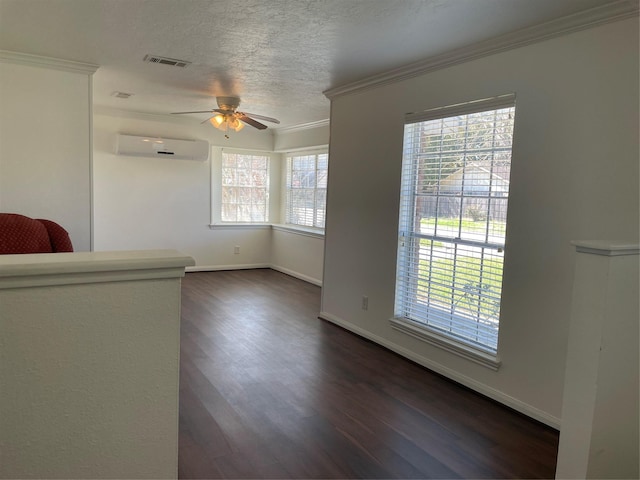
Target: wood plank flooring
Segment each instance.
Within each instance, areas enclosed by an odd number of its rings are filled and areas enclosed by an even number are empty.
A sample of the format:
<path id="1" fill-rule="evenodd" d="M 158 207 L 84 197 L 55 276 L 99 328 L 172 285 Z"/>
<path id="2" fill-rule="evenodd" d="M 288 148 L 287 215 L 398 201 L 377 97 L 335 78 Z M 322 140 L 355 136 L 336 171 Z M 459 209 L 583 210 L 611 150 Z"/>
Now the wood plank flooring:
<path id="1" fill-rule="evenodd" d="M 182 296 L 179 458 L 179 478 L 554 478 L 559 433 L 504 407 L 338 327 L 316 318 L 320 307 L 320 288 L 269 269 L 236 271 L 188 273 L 183 281 Z"/>

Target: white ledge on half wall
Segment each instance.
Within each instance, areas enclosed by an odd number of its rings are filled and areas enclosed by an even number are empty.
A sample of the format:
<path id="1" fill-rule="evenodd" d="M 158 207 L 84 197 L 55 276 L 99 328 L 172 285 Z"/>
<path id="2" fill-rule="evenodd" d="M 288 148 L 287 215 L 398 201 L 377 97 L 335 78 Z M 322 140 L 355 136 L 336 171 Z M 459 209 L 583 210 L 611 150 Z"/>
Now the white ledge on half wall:
<path id="1" fill-rule="evenodd" d="M 570 242 L 576 247 L 576 251 L 580 253 L 587 253 L 597 255 L 609 256 L 632 255 L 638 255 L 640 252 L 640 245 L 636 242 L 631 241 L 627 242 L 600 240 L 591 240 L 589 241 L 576 241 Z"/>
<path id="2" fill-rule="evenodd" d="M 96 283 L 159 278 L 174 278 L 184 276 L 185 267 L 195 265 L 194 259 L 175 250 L 140 250 L 132 251 L 82 252 L 5 255 L 0 255 L 0 288 L 5 289 L 49 285 L 62 285 L 86 283 Z"/>

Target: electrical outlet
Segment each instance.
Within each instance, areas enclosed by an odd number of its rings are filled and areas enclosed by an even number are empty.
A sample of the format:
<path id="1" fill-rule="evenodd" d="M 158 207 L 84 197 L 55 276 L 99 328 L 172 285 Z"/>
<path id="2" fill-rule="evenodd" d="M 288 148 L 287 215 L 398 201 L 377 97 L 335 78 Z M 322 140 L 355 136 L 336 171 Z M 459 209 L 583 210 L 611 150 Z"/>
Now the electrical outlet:
<path id="1" fill-rule="evenodd" d="M 240 254 L 240 246 L 236 245 L 234 248 L 234 254 Z"/>
<path id="2" fill-rule="evenodd" d="M 366 311 L 367 309 L 368 311 L 368 300 L 369 302 L 368 296 L 363 296 L 362 299 L 362 309 Z"/>

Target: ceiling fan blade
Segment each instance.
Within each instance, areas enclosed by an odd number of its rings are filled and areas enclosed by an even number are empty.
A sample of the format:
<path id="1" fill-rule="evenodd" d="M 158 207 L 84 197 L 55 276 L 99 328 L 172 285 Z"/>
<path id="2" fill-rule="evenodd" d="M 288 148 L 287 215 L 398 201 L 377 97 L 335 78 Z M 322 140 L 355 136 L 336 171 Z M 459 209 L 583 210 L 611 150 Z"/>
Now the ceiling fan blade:
<path id="1" fill-rule="evenodd" d="M 201 122 L 199 123 L 202 124 L 206 123 L 208 122 L 215 117 L 215 116 L 216 115 L 212 116 Z"/>
<path id="2" fill-rule="evenodd" d="M 249 117 L 245 114 L 239 113 L 238 111 L 237 118 L 243 122 L 256 128 L 262 130 L 267 128 L 267 126 Z"/>
<path id="3" fill-rule="evenodd" d="M 217 110 L 207 110 L 205 111 L 196 111 L 178 112 L 173 112 L 170 114 L 185 114 L 202 113 L 211 113 Z"/>
<path id="4" fill-rule="evenodd" d="M 281 122 L 280 121 L 274 118 L 246 112 L 237 112 L 238 114 L 252 117 L 257 119 L 274 123 L 278 124 Z"/>

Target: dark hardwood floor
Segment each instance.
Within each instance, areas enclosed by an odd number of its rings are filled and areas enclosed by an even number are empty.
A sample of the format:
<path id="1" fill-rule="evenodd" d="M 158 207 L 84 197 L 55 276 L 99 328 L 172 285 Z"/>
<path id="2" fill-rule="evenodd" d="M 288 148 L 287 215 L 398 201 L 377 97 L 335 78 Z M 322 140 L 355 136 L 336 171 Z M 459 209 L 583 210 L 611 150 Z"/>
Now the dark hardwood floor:
<path id="1" fill-rule="evenodd" d="M 266 269 L 186 274 L 182 289 L 179 467 L 179 478 L 554 478 L 558 442 L 558 433 L 336 326 L 318 319 L 320 288 L 274 271 Z"/>

